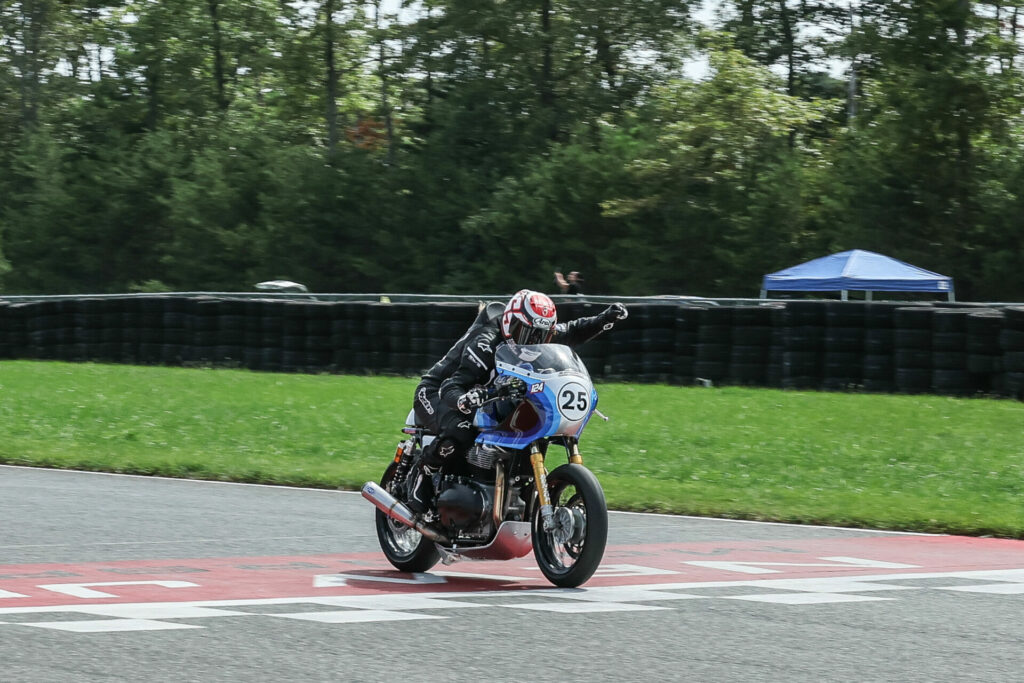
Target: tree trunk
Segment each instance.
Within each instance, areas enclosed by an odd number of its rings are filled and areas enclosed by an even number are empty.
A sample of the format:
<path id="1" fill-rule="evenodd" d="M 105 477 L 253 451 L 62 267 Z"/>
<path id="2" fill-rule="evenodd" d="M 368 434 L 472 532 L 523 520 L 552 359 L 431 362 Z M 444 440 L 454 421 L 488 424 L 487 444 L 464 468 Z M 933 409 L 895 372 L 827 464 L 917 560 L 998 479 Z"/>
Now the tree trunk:
<path id="1" fill-rule="evenodd" d="M 219 15 L 219 0 L 208 0 L 208 5 L 212 26 L 213 35 L 214 71 L 217 105 L 220 110 L 227 110 L 228 102 L 226 91 L 224 60 Z"/>
<path id="2" fill-rule="evenodd" d="M 334 22 L 335 0 L 326 0 L 324 5 L 325 21 L 325 37 L 326 87 L 326 117 L 328 154 L 333 156 L 337 148 L 339 134 L 337 102 L 339 76 L 335 60 L 335 47 Z"/>
<path id="3" fill-rule="evenodd" d="M 542 66 L 540 90 L 540 99 L 541 107 L 548 129 L 548 137 L 553 140 L 557 138 L 557 123 L 555 119 L 555 96 L 553 80 L 553 49 L 551 29 L 551 17 L 553 9 L 551 0 L 541 0 L 540 21 L 543 45 L 542 50 Z"/>
<path id="4" fill-rule="evenodd" d="M 375 31 L 378 37 L 378 75 L 381 84 L 380 89 L 381 100 L 380 104 L 386 130 L 386 163 L 390 165 L 394 158 L 394 133 L 393 120 L 388 91 L 388 79 L 386 69 L 386 58 L 385 41 L 380 33 L 381 0 L 375 0 L 374 4 L 375 10 Z"/>
<path id="5" fill-rule="evenodd" d="M 784 49 L 785 49 L 787 68 L 787 93 L 791 96 L 795 96 L 795 44 L 791 17 L 786 0 L 779 0 L 780 15 Z"/>
<path id="6" fill-rule="evenodd" d="M 21 4 L 21 49 L 20 54 L 12 41 L 8 41 L 8 46 L 11 56 L 11 62 L 19 69 L 21 76 L 19 80 L 21 117 L 23 126 L 27 128 L 33 127 L 38 119 L 39 95 L 41 87 L 41 75 L 44 59 L 42 53 L 49 15 L 48 0 L 27 0 Z"/>

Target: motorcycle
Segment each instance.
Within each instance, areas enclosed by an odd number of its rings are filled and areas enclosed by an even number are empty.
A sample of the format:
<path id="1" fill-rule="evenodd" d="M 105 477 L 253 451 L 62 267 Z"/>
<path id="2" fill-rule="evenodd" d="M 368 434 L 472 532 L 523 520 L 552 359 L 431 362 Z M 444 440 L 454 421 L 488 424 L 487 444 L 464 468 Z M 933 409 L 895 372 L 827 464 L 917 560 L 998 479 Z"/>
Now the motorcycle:
<path id="1" fill-rule="evenodd" d="M 479 433 L 463 462 L 447 464 L 435 478 L 435 498 L 431 509 L 418 518 L 404 503 L 413 485 L 423 447 L 436 437 L 415 424 L 412 411 L 402 432 L 408 436 L 399 445 L 379 484 L 367 481 L 361 494 L 376 506 L 376 530 L 382 551 L 396 569 L 406 572 L 426 572 L 439 561 L 447 565 L 458 560 L 505 560 L 523 557 L 533 550 L 539 569 L 552 584 L 561 587 L 577 587 L 593 576 L 604 554 L 609 524 L 604 493 L 595 475 L 584 466 L 578 446 L 579 437 L 596 411 L 598 397 L 585 365 L 569 347 L 557 344 L 517 345 L 503 344 L 496 349 L 496 386 L 516 377 L 525 384 L 524 398 L 517 402 L 497 398 L 477 410 L 474 420 Z M 565 449 L 567 462 L 548 472 L 544 463 L 551 444 Z"/>

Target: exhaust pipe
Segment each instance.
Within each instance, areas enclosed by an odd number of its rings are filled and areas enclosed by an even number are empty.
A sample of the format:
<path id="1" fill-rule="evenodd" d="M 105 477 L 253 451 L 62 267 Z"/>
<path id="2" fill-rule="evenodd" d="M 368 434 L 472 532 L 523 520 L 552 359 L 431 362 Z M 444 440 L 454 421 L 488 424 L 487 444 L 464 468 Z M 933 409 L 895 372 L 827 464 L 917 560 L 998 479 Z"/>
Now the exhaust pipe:
<path id="1" fill-rule="evenodd" d="M 409 508 L 376 483 L 372 482 L 366 482 L 361 491 L 362 496 L 368 500 L 389 517 L 417 531 L 431 540 L 443 544 L 450 543 L 445 536 L 417 521 L 414 514 Z"/>

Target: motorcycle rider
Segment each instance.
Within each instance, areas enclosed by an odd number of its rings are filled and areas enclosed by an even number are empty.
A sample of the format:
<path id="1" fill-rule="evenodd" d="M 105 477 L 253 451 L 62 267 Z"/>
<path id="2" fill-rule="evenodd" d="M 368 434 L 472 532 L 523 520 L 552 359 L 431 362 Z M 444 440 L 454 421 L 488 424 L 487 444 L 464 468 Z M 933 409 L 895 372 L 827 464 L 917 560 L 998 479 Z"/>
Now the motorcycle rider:
<path id="1" fill-rule="evenodd" d="M 464 456 L 476 437 L 473 421 L 475 411 L 489 399 L 500 396 L 516 401 L 524 397 L 525 383 L 518 379 L 488 387 L 495 371 L 494 351 L 501 343 L 518 344 L 558 343 L 574 347 L 589 341 L 628 316 L 625 306 L 616 302 L 596 316 L 581 318 L 565 323 L 558 323 L 555 304 L 546 294 L 523 288 L 503 306 L 496 302 L 485 306 L 465 334 L 423 375 L 415 393 L 414 410 L 416 421 L 438 436 L 424 448 L 408 505 L 415 514 L 426 512 L 434 492 L 433 478 L 450 458 Z"/>

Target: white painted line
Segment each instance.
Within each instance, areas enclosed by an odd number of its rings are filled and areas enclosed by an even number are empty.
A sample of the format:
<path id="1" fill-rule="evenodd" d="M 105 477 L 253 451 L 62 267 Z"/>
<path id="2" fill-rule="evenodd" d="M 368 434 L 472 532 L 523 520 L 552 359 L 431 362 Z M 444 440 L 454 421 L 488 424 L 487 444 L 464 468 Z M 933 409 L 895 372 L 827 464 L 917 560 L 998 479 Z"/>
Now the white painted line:
<path id="1" fill-rule="evenodd" d="M 326 597 L 315 600 L 315 604 L 356 609 L 387 610 L 445 609 L 475 607 L 488 607 L 486 604 L 434 598 L 425 598 L 415 594 L 403 595 L 386 595 L 365 595 L 345 597 Z M 472 595 L 463 593 L 462 596 Z"/>
<path id="2" fill-rule="evenodd" d="M 243 599 L 196 601 L 137 603 L 117 603 L 122 607 L 133 605 L 152 608 L 178 606 L 190 606 L 214 608 L 222 607 L 253 606 L 292 604 L 299 602 L 314 602 L 324 596 L 317 596 L 305 598 L 265 598 Z M 82 608 L 100 607 L 97 605 L 83 605 L 70 603 L 72 604 L 26 607 L 16 607 L 0 608 L 0 614 L 52 613 L 59 612 L 78 612 Z"/>
<path id="3" fill-rule="evenodd" d="M 564 613 L 587 613 L 664 610 L 669 608 L 646 605 L 641 605 L 605 602 L 574 602 L 560 603 L 554 602 L 552 603 L 524 603 L 499 605 L 505 608 Z"/>
<path id="4" fill-rule="evenodd" d="M 830 563 L 795 563 L 748 561 L 685 561 L 684 564 L 706 568 L 748 574 L 759 574 L 782 573 L 777 569 L 770 569 L 766 567 L 804 567 L 842 569 L 873 568 L 888 569 L 899 569 L 918 568 L 920 565 L 887 562 L 847 557 L 822 557 L 818 559 L 828 560 Z"/>
<path id="5" fill-rule="evenodd" d="M 102 605 L 77 608 L 75 612 L 100 616 L 134 619 L 171 619 L 239 616 L 256 616 L 256 613 L 191 606 L 186 604 L 175 605 L 118 604 L 120 605 Z"/>
<path id="6" fill-rule="evenodd" d="M 810 579 L 774 580 L 771 585 L 772 589 L 817 593 L 853 593 L 879 591 L 904 590 L 921 590 L 916 586 L 899 585 L 871 582 L 866 582 L 853 578 L 846 581 L 831 579 L 810 578 Z"/>
<path id="7" fill-rule="evenodd" d="M 84 599 L 105 598 L 115 598 L 119 596 L 107 592 L 95 590 L 89 586 L 100 586 L 104 587 L 115 586 L 144 585 L 153 585 L 168 588 L 183 588 L 200 587 L 196 583 L 184 581 L 157 580 L 139 581 L 97 582 L 83 583 L 44 584 L 37 587 L 50 591 L 57 592 Z"/>
<path id="8" fill-rule="evenodd" d="M 484 579 L 500 581 L 511 581 L 518 582 L 538 580 L 541 577 L 528 577 L 504 575 L 454 571 L 438 570 L 429 573 L 439 576 L 445 577 Z"/>
<path id="9" fill-rule="evenodd" d="M 659 591 L 656 585 L 649 589 L 641 589 L 629 587 L 605 587 L 570 589 L 561 589 L 552 595 L 561 598 L 586 601 L 607 602 L 635 602 L 681 600 L 707 598 L 707 596 Z"/>
<path id="10" fill-rule="evenodd" d="M 890 598 L 826 593 L 798 593 L 796 594 L 773 594 L 730 596 L 721 596 L 728 599 L 791 605 L 841 603 L 891 600 Z"/>
<path id="11" fill-rule="evenodd" d="M 314 577 L 313 586 L 318 588 L 327 587 L 340 587 L 347 586 L 349 581 L 357 581 L 409 585 L 440 584 L 448 583 L 445 578 L 428 573 L 413 573 L 414 578 L 410 579 L 371 574 L 359 574 L 351 573 L 324 575 L 318 575 Z"/>
<path id="12" fill-rule="evenodd" d="M 939 588 L 941 590 L 976 593 L 980 593 L 1010 595 L 1024 594 L 1024 584 L 989 584 L 985 585 L 947 587 Z"/>
<path id="13" fill-rule="evenodd" d="M 85 621 L 45 622 L 24 623 L 19 625 L 81 633 L 92 633 L 161 630 L 192 629 L 203 628 L 202 626 L 152 621 L 141 619 L 107 619 L 109 620 Z"/>
<path id="14" fill-rule="evenodd" d="M 334 611 L 281 614 L 271 614 L 267 616 L 325 623 L 355 623 L 433 619 L 442 619 L 446 617 L 433 615 L 406 613 L 394 611 L 380 610 L 354 610 L 350 611 Z"/>

